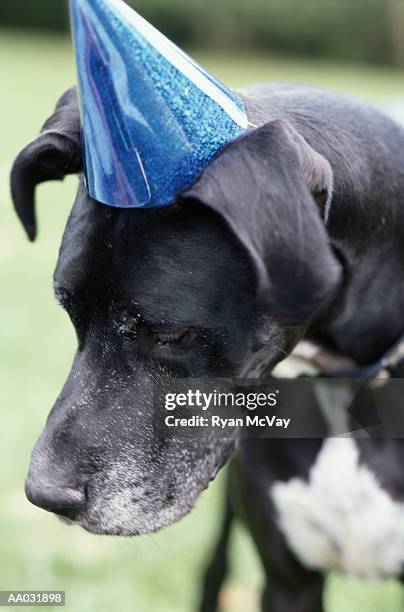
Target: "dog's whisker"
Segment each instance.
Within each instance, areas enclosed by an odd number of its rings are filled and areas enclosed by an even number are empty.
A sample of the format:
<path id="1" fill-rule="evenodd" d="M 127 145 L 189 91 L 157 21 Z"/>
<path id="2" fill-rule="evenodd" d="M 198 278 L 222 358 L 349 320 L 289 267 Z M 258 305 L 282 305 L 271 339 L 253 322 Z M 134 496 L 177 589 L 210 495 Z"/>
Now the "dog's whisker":
<path id="1" fill-rule="evenodd" d="M 271 346 L 278 351 L 283 354 L 287 357 L 289 356 L 289 353 L 282 348 L 272 343 L 271 342 Z"/>

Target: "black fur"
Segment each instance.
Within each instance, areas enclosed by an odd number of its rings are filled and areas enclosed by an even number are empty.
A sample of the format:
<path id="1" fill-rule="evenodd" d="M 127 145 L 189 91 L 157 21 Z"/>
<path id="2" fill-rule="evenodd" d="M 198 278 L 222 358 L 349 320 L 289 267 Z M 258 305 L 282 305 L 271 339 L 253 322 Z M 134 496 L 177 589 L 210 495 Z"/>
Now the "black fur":
<path id="1" fill-rule="evenodd" d="M 70 375 L 32 455 L 27 493 L 32 502 L 76 520 L 82 526 L 94 532 L 132 534 L 154 530 L 179 518 L 192 507 L 201 491 L 231 454 L 234 445 L 221 439 L 196 443 L 158 437 L 152 423 L 156 416 L 152 398 L 153 385 L 183 376 L 259 376 L 270 371 L 304 334 L 362 365 L 374 361 L 403 333 L 404 290 L 398 279 L 403 278 L 404 186 L 404 130 L 367 104 L 342 95 L 294 85 L 275 84 L 255 87 L 243 93 L 250 121 L 257 126 L 221 151 L 193 185 L 182 193 L 173 207 L 156 210 L 113 210 L 89 199 L 81 179 L 76 201 L 65 232 L 55 276 L 56 293 L 76 328 L 79 346 Z M 242 443 L 238 463 L 248 476 L 235 479 L 249 508 L 244 509 L 268 573 L 268 585 L 264 606 L 266 610 L 311 612 L 321 606 L 322 576 L 304 569 L 291 555 L 276 528 L 265 485 L 283 474 L 294 475 L 309 468 L 319 449 L 318 441 L 270 441 L 251 446 Z M 79 116 L 74 90 L 67 92 L 39 138 L 24 149 L 15 162 L 11 178 L 15 208 L 31 240 L 36 234 L 33 195 L 37 183 L 80 170 Z"/>

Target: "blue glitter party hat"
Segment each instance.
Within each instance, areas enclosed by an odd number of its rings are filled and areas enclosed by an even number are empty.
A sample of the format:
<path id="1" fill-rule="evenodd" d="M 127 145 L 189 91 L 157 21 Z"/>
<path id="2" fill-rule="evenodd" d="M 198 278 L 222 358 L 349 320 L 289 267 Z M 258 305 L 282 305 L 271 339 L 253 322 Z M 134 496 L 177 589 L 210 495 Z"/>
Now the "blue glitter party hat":
<path id="1" fill-rule="evenodd" d="M 70 0 L 71 19 L 78 71 L 80 108 L 82 123 L 84 168 L 87 189 L 91 197 L 105 204 L 118 207 L 158 207 L 173 203 L 177 192 L 192 182 L 216 153 L 228 142 L 241 134 L 248 126 L 247 117 L 242 103 L 238 96 L 218 81 L 121 0 Z"/>

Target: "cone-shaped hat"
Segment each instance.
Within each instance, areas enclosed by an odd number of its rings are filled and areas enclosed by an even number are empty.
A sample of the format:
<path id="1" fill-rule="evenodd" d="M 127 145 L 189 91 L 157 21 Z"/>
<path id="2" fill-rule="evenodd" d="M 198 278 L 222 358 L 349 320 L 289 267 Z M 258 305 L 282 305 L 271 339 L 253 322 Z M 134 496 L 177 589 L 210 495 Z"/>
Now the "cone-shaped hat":
<path id="1" fill-rule="evenodd" d="M 105 204 L 120 207 L 158 207 L 174 202 L 176 192 L 191 183 L 222 146 L 243 132 L 248 124 L 243 105 L 237 95 L 208 73 L 121 0 L 70 0 L 71 18 L 78 72 L 86 184 L 90 196 Z"/>

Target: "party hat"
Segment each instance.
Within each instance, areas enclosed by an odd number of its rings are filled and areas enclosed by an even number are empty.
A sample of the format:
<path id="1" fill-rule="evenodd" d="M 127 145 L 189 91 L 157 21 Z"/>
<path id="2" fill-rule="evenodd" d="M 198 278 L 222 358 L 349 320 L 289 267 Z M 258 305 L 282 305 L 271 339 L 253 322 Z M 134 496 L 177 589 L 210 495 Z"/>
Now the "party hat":
<path id="1" fill-rule="evenodd" d="M 172 204 L 178 191 L 193 182 L 209 161 L 226 143 L 240 135 L 249 126 L 242 102 L 237 95 L 205 70 L 121 0 L 70 0 L 71 21 L 78 69 L 80 109 L 82 124 L 84 168 L 87 189 L 91 197 L 105 204 L 118 207 L 157 207 Z"/>

